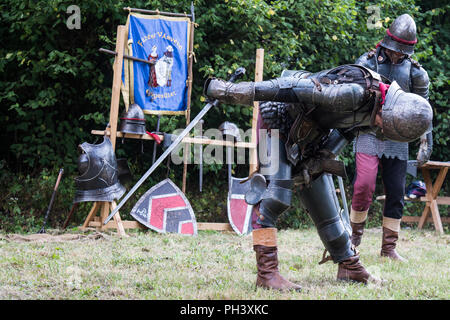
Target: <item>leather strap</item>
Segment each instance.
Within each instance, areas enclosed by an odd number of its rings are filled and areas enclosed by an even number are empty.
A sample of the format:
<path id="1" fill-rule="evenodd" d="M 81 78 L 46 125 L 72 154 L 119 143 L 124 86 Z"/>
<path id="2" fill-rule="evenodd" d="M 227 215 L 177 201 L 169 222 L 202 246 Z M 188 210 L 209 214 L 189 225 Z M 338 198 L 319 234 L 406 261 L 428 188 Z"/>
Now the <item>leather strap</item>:
<path id="1" fill-rule="evenodd" d="M 318 91 L 321 92 L 322 90 L 322 88 L 319 82 L 316 78 L 311 78 L 312 81 L 315 85 Z"/>
<path id="2" fill-rule="evenodd" d="M 331 255 L 326 256 L 327 251 L 328 253 L 327 249 L 325 249 L 322 256 L 322 260 L 319 262 L 319 266 L 320 265 L 327 262 L 328 261 L 332 260 L 332 259 Z"/>

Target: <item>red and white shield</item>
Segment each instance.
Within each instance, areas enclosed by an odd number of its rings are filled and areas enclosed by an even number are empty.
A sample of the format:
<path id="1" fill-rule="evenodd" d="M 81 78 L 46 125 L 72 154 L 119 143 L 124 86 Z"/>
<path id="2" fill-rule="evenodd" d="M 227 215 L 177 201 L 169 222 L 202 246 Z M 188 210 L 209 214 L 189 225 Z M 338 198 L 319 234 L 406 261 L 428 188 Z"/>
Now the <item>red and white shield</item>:
<path id="1" fill-rule="evenodd" d="M 237 178 L 231 177 L 231 186 L 228 195 L 227 207 L 228 215 L 229 222 L 234 231 L 240 235 L 244 235 L 252 232 L 251 217 L 253 205 L 250 205 L 245 202 L 245 193 L 249 190 L 250 186 L 250 180 L 245 182 L 241 184 L 240 182 L 248 178 Z"/>
<path id="2" fill-rule="evenodd" d="M 130 213 L 134 218 L 142 224 L 155 231 L 162 233 L 177 233 L 191 235 L 197 235 L 197 224 L 193 210 L 189 202 L 186 197 L 178 187 L 169 179 L 165 180 L 157 184 L 147 191 L 138 201 Z"/>

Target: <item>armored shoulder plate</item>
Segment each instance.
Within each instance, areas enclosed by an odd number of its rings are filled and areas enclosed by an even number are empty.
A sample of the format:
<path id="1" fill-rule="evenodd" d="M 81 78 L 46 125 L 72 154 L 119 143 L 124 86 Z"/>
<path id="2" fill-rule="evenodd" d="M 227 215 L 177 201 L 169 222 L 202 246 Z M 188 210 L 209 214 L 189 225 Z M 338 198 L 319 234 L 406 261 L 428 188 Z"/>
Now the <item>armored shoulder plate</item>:
<path id="1" fill-rule="evenodd" d="M 376 51 L 372 51 L 368 52 L 359 57 L 355 62 L 355 64 L 357 64 L 363 66 L 372 70 L 376 70 Z"/>
<path id="2" fill-rule="evenodd" d="M 413 62 L 412 65 L 415 66 L 411 68 L 411 92 L 419 95 L 425 98 L 426 99 L 428 99 L 429 93 L 429 79 L 427 71 L 422 67 L 421 66 L 417 67 Z"/>

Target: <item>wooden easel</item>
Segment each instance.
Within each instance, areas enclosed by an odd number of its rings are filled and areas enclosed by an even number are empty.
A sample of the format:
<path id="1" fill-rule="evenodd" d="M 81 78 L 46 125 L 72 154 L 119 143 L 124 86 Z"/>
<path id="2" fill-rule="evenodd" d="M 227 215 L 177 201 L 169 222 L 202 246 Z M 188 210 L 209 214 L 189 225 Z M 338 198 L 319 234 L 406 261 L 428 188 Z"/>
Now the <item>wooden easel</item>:
<path id="1" fill-rule="evenodd" d="M 107 130 L 114 150 L 115 150 L 117 131 L 118 112 L 119 108 L 120 93 L 122 69 L 124 47 L 125 43 L 126 26 L 119 25 L 117 29 L 116 51 L 117 53 L 113 67 L 114 72 L 113 75 L 113 82 L 111 99 L 110 118 L 110 126 Z M 89 227 L 95 227 L 100 230 L 105 230 L 107 226 L 103 226 L 103 222 L 116 205 L 116 202 L 106 202 L 103 201 L 99 202 L 95 202 L 83 224 L 82 229 Z M 113 226 L 117 229 L 119 236 L 126 236 L 125 229 L 118 211 L 114 218 Z M 100 213 L 100 218 L 96 217 L 98 210 Z"/>
<path id="2" fill-rule="evenodd" d="M 121 81 L 124 51 L 127 38 L 127 28 L 123 25 L 119 25 L 117 29 L 116 50 L 116 54 L 113 67 L 113 81 L 110 112 L 110 127 L 103 131 L 98 131 L 92 130 L 92 134 L 109 135 L 114 151 L 117 137 L 153 140 L 153 138 L 148 139 L 149 135 L 139 136 L 141 135 L 123 134 L 117 131 L 118 115 L 121 90 Z M 122 221 L 118 211 L 114 216 L 114 221 L 110 221 L 105 226 L 103 223 L 112 210 L 116 207 L 116 202 L 95 202 L 81 228 L 94 227 L 101 230 L 112 228 L 116 228 L 120 236 L 126 236 L 125 229 L 132 228 L 140 228 L 145 229 L 145 226 L 136 221 Z M 186 16 L 191 18 L 190 39 L 188 67 L 188 78 L 187 82 L 188 90 L 188 96 L 186 112 L 186 125 L 188 125 L 190 120 L 190 105 L 192 86 L 193 44 L 194 30 L 194 15 L 192 11 L 191 15 L 183 14 L 178 14 L 147 10 L 139 9 L 133 9 L 128 7 L 123 10 L 145 13 L 170 15 L 175 16 Z M 185 160 L 183 178 L 183 193 L 185 190 L 185 183 L 187 168 L 187 162 Z M 96 216 L 96 212 L 100 212 L 100 217 Z"/>
<path id="3" fill-rule="evenodd" d="M 116 137 L 125 138 L 151 140 L 155 140 L 149 135 L 142 135 L 123 133 L 117 130 L 118 117 L 123 57 L 127 30 L 124 25 L 119 25 L 117 29 L 116 53 L 113 69 L 114 74 L 112 92 L 110 114 L 110 127 L 103 131 L 97 130 L 92 130 L 91 133 L 97 135 L 109 135 L 114 149 L 115 150 Z M 114 217 L 114 221 L 110 221 L 105 226 L 103 223 L 112 210 L 116 207 L 116 203 L 114 202 L 95 202 L 81 228 L 94 227 L 101 230 L 112 228 L 116 228 L 120 236 L 126 236 L 125 229 L 134 228 L 146 229 L 146 227 L 136 221 L 122 221 L 118 211 Z M 259 111 L 259 103 L 255 102 L 253 110 L 251 142 L 234 142 L 217 140 L 193 138 L 187 137 L 183 139 L 183 143 L 208 144 L 250 149 L 250 164 L 249 175 L 257 170 L 257 123 Z M 212 230 L 233 231 L 229 223 L 207 223 L 197 222 L 198 230 Z M 263 69 L 264 49 L 257 49 L 256 56 L 255 81 L 262 81 L 263 75 Z M 190 107 L 192 79 L 192 64 L 193 52 L 191 51 L 189 56 L 190 58 L 188 67 L 190 71 L 188 81 L 189 88 L 188 93 L 188 103 Z M 185 160 L 183 174 L 183 187 L 182 191 L 185 192 L 186 184 L 187 161 Z M 186 111 L 187 126 L 190 120 L 190 111 Z M 191 39 L 193 39 L 193 28 L 191 28 Z M 100 217 L 96 216 L 96 212 L 100 212 Z M 159 135 L 160 139 L 164 139 L 163 135 Z M 191 41 L 190 50 L 193 50 Z"/>

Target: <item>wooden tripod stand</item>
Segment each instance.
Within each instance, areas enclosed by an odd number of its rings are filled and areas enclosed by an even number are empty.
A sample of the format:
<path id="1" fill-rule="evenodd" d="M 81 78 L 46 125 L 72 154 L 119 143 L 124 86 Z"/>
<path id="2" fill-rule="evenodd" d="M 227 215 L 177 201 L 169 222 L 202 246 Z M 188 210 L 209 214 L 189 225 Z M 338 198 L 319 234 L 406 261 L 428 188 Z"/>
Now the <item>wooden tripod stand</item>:
<path id="1" fill-rule="evenodd" d="M 111 101 L 110 120 L 110 127 L 107 129 L 110 134 L 110 140 L 115 151 L 118 114 L 119 107 L 121 80 L 124 47 L 125 43 L 126 27 L 122 25 L 118 25 L 117 31 L 116 50 L 117 54 L 115 58 L 113 69 L 114 71 Z M 100 230 L 111 228 L 116 228 L 120 236 L 126 236 L 124 225 L 121 219 L 119 212 L 114 216 L 114 220 L 104 226 L 103 223 L 111 211 L 117 206 L 115 202 L 96 201 L 98 202 L 95 202 L 83 224 L 82 229 L 89 227 L 95 227 Z M 140 227 L 137 222 L 134 227 Z M 100 212 L 100 216 L 96 216 L 97 212 Z"/>

